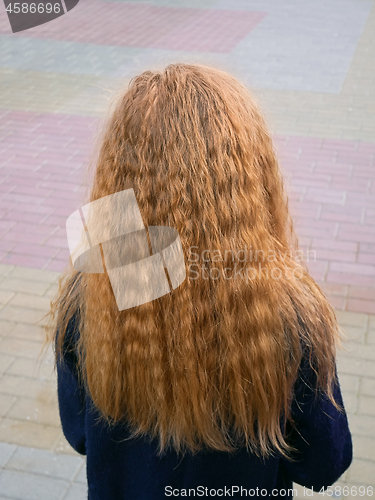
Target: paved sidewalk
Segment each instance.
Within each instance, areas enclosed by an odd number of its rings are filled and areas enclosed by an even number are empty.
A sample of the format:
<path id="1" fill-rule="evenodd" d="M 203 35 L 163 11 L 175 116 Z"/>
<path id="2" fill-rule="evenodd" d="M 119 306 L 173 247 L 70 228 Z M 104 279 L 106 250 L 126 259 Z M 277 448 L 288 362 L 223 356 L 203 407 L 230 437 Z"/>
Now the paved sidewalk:
<path id="1" fill-rule="evenodd" d="M 47 312 L 59 275 L 69 257 L 65 229 L 66 218 L 83 203 L 84 174 L 100 124 L 112 95 L 141 70 L 175 61 L 203 62 L 225 68 L 252 87 L 267 115 L 285 175 L 300 245 L 310 253 L 308 267 L 335 307 L 340 324 L 350 339 L 338 358 L 339 374 L 354 441 L 354 462 L 337 485 L 375 486 L 375 41 L 375 2 L 371 0 L 317 0 L 313 2 L 266 0 L 157 0 L 125 1 L 83 0 L 70 12 L 50 23 L 12 35 L 4 8 L 0 5 L 0 261 L 0 499 L 77 500 L 86 498 L 84 460 L 71 449 L 63 437 L 58 416 L 55 377 L 51 351 L 40 363 L 37 359 L 43 343 L 42 316 Z M 355 494 L 341 498 L 359 498 Z"/>

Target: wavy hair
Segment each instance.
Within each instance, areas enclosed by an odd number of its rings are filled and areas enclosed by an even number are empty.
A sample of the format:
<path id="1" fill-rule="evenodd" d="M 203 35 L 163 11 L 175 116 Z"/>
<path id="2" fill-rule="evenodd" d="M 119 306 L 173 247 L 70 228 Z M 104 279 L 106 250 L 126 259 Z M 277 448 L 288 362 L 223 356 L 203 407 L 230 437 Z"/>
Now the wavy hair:
<path id="1" fill-rule="evenodd" d="M 145 225 L 173 226 L 178 231 L 185 254 L 187 277 L 178 289 L 154 301 L 123 311 L 118 310 L 107 274 L 79 273 L 69 265 L 60 281 L 59 292 L 51 304 L 50 316 L 55 340 L 57 362 L 62 351 L 67 324 L 74 314 L 79 315 L 78 365 L 82 382 L 100 413 L 109 423 L 126 422 L 134 435 L 158 439 L 160 453 L 168 449 L 194 453 L 204 448 L 230 452 L 244 445 L 261 457 L 277 452 L 287 455 L 290 449 L 282 422 L 292 422 L 291 405 L 301 362 L 306 356 L 316 376 L 316 391 L 325 393 L 337 407 L 332 390 L 335 379 L 335 355 L 338 327 L 333 309 L 305 267 L 295 257 L 298 245 L 288 207 L 288 200 L 270 135 L 256 101 L 245 87 L 225 72 L 200 65 L 173 64 L 161 71 L 147 71 L 133 79 L 118 99 L 102 135 L 89 201 L 133 187 Z M 235 278 L 234 252 L 245 248 L 273 254 L 273 258 L 265 258 L 249 279 Z M 204 255 L 205 274 L 191 275 L 191 247 L 196 255 Z M 218 249 L 223 259 L 213 257 Z M 218 269 L 213 278 L 209 273 L 213 268 Z"/>

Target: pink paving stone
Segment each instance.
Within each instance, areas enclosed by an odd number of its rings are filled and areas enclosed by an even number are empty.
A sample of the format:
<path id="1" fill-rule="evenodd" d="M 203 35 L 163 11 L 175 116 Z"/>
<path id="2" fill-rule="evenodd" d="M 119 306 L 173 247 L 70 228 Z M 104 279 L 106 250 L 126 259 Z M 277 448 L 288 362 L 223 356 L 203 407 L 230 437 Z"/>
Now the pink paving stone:
<path id="1" fill-rule="evenodd" d="M 81 201 L 81 199 L 77 196 L 76 200 L 68 198 L 64 198 L 56 197 L 51 196 L 43 200 L 44 205 L 51 207 L 50 213 L 56 213 L 56 214 L 60 213 L 67 216 L 73 211 L 77 209 L 83 203 L 79 203 L 78 200 Z M 58 212 L 57 209 L 62 209 L 61 212 Z"/>
<path id="2" fill-rule="evenodd" d="M 325 279 L 328 283 L 332 283 L 337 284 L 337 283 L 346 284 L 353 286 L 368 287 L 375 287 L 375 279 L 373 276 L 369 276 L 357 274 L 349 273 L 342 273 L 338 272 L 328 271 Z"/>
<path id="3" fill-rule="evenodd" d="M 14 183 L 10 184 L 15 187 L 17 191 L 17 193 L 26 195 L 32 197 L 46 197 L 52 193 L 54 191 L 51 189 L 44 189 L 39 187 L 39 188 L 36 187 L 31 185 L 31 183 L 24 185 L 15 185 Z"/>
<path id="4" fill-rule="evenodd" d="M 374 243 L 375 245 L 375 234 L 369 232 L 355 231 L 346 231 L 340 228 L 339 229 L 339 230 L 337 238 L 338 241 L 354 241 L 361 242 Z"/>
<path id="5" fill-rule="evenodd" d="M 140 3 L 103 2 L 95 0 L 88 2 L 81 2 L 74 10 L 74 15 L 68 14 L 48 23 L 15 35 L 31 37 L 106 45 L 175 50 L 216 52 L 230 52 L 264 17 L 266 13 L 258 12 L 170 7 L 148 5 Z M 0 22 L 0 31 L 7 28 L 8 21 L 4 15 Z"/>
<path id="6" fill-rule="evenodd" d="M 32 267 L 41 269 L 45 267 L 51 259 L 47 257 L 41 257 L 28 255 L 16 254 L 6 254 L 1 261 L 1 264 L 15 265 L 19 266 L 28 267 Z"/>
<path id="7" fill-rule="evenodd" d="M 329 181 L 323 180 L 310 180 L 306 181 L 306 179 L 302 178 L 297 178 L 293 176 L 292 183 L 293 186 L 301 186 L 305 188 L 307 184 L 311 189 L 311 187 L 322 188 L 326 189 L 330 187 L 330 185 Z"/>
<path id="8" fill-rule="evenodd" d="M 375 300 L 367 300 L 351 299 L 349 298 L 347 302 L 346 309 L 349 311 L 359 312 L 369 314 L 375 314 Z"/>
<path id="9" fill-rule="evenodd" d="M 62 249 L 60 249 L 55 257 L 58 260 L 64 260 L 68 261 L 70 257 L 70 253 L 68 249 L 66 248 Z"/>
<path id="10" fill-rule="evenodd" d="M 355 263 L 358 255 L 354 252 L 338 252 L 337 250 L 325 249 L 319 248 L 321 249 L 316 249 L 316 254 L 318 259 L 321 260 L 337 261 L 345 263 Z"/>
<path id="11" fill-rule="evenodd" d="M 173 50 L 215 52 L 229 52 L 265 17 L 265 13 L 255 12 L 228 11 L 218 10 L 197 9 L 197 14 L 193 17 L 181 27 L 177 27 L 150 46 L 154 48 L 168 48 Z"/>
<path id="12" fill-rule="evenodd" d="M 340 204 L 340 205 L 344 204 L 345 199 L 344 195 L 344 191 L 340 190 L 317 188 L 312 188 L 308 187 L 305 197 L 306 201 L 325 203 Z"/>
<path id="13" fill-rule="evenodd" d="M 66 260 L 60 260 L 54 259 L 48 263 L 44 268 L 44 269 L 52 271 L 61 272 L 65 269 L 68 264 L 68 261 Z"/>
<path id="14" fill-rule="evenodd" d="M 16 224 L 16 222 L 8 220 L 0 220 L 0 233 L 4 233 L 7 232 L 13 228 Z"/>
<path id="15" fill-rule="evenodd" d="M 346 214 L 358 216 L 362 216 L 363 211 L 364 207 L 357 204 L 352 204 L 345 201 L 344 205 L 340 205 L 327 203 L 323 203 L 322 206 L 322 213 L 325 212 L 333 213 L 338 214 L 342 214 L 346 215 Z"/>
<path id="16" fill-rule="evenodd" d="M 369 180 L 365 179 L 356 179 L 348 178 L 346 179 L 334 179 L 330 184 L 330 188 L 339 190 L 343 190 L 345 191 L 349 189 L 353 192 L 362 193 L 369 193 Z"/>
<path id="17" fill-rule="evenodd" d="M 307 171 L 304 171 L 298 170 L 294 172 L 293 173 L 293 181 L 298 180 L 304 181 L 306 186 L 310 185 L 310 182 L 316 181 L 320 181 L 326 183 L 327 185 L 331 182 L 332 176 L 330 175 L 311 173 Z"/>
<path id="18" fill-rule="evenodd" d="M 43 198 L 42 198 L 38 196 L 29 196 L 22 194 L 18 194 L 18 191 L 16 192 L 13 191 L 8 193 L 4 194 L 4 199 L 7 200 L 14 202 L 18 207 L 18 204 L 38 204 L 42 202 Z"/>
<path id="19" fill-rule="evenodd" d="M 331 139 L 324 139 L 322 145 L 322 149 L 333 149 L 334 151 L 341 150 L 339 151 L 345 150 L 354 151 L 359 150 L 360 144 L 362 144 L 356 141 L 346 141 Z"/>
<path id="20" fill-rule="evenodd" d="M 375 254 L 373 254 L 359 253 L 358 258 L 358 263 L 365 264 L 369 264 L 375 266 Z"/>
<path id="21" fill-rule="evenodd" d="M 74 211 L 79 208 L 83 204 L 78 204 L 69 206 L 65 205 L 58 205 L 54 207 L 52 206 L 53 211 L 53 215 L 56 215 L 60 217 L 64 217 L 65 219 Z"/>
<path id="22" fill-rule="evenodd" d="M 300 247 L 306 248 L 309 249 L 311 245 L 311 238 L 309 238 L 301 236 L 301 237 L 298 238 L 298 240 Z"/>
<path id="23" fill-rule="evenodd" d="M 373 226 L 374 224 L 375 226 L 375 217 L 371 215 L 367 215 L 367 213 L 364 218 L 364 224 Z"/>
<path id="24" fill-rule="evenodd" d="M 367 205 L 370 208 L 375 208 L 375 201 L 374 196 L 370 193 L 360 193 L 353 191 L 348 191 L 347 189 L 347 200 L 349 203 L 353 203 L 353 205 L 358 205 L 358 203 Z"/>
<path id="25" fill-rule="evenodd" d="M 353 232 L 368 233 L 375 234 L 375 227 L 347 223 L 343 223 L 340 225 L 340 229 L 344 232 Z"/>
<path id="26" fill-rule="evenodd" d="M 12 242 L 23 242 L 21 243 L 27 242 L 32 244 L 39 245 L 43 244 L 46 238 L 46 236 L 44 235 L 29 233 L 28 234 L 15 232 L 16 231 L 9 231 L 4 234 L 0 237 L 4 240 Z"/>
<path id="27" fill-rule="evenodd" d="M 349 298 L 352 298 L 366 300 L 370 300 L 375 302 L 375 288 L 368 288 L 354 287 L 350 287 L 349 294 Z"/>
<path id="28" fill-rule="evenodd" d="M 35 214 L 35 218 L 34 223 L 38 223 L 40 214 L 44 215 L 52 213 L 51 212 L 51 207 L 50 207 L 43 205 L 21 204 L 15 204 L 13 203 L 8 207 L 9 213 L 15 212 L 28 213 Z M 3 206 L 3 204 L 0 200 L 0 206 Z"/>
<path id="29" fill-rule="evenodd" d="M 330 231 L 334 231 L 336 227 L 336 222 L 328 221 L 321 221 L 309 218 L 304 218 L 300 217 L 302 218 L 297 218 L 296 221 L 297 226 L 309 226 L 309 228 L 325 229 Z"/>
<path id="30" fill-rule="evenodd" d="M 327 297 L 329 302 L 331 305 L 333 307 L 338 310 L 345 310 L 346 304 L 347 304 L 347 300 L 344 298 L 337 296 L 331 296 Z"/>
<path id="31" fill-rule="evenodd" d="M 356 215 L 352 215 L 347 213 L 343 213 L 342 211 L 338 212 L 334 212 L 324 211 L 324 209 L 322 209 L 319 219 L 320 220 L 324 221 L 325 220 L 329 220 L 339 222 L 361 223 L 361 214 Z"/>
<path id="32" fill-rule="evenodd" d="M 348 285 L 337 284 L 324 282 L 320 282 L 319 285 L 322 289 L 325 294 L 331 296 L 347 297 L 349 289 Z"/>
<path id="33" fill-rule="evenodd" d="M 59 250 L 55 248 L 46 246 L 34 245 L 22 243 L 17 243 L 12 250 L 12 253 L 16 254 L 29 255 L 35 255 L 35 256 L 52 258 L 58 255 Z"/>
<path id="34" fill-rule="evenodd" d="M 35 224 L 20 222 L 18 222 L 16 226 L 13 227 L 13 232 L 19 233 L 25 235 L 29 234 L 40 235 L 52 235 L 56 230 L 55 226 L 50 226 L 46 224 Z"/>
<path id="35" fill-rule="evenodd" d="M 46 215 L 40 214 L 36 216 L 36 214 L 34 213 L 30 213 L 27 211 L 20 212 L 22 211 L 10 210 L 7 214 L 3 216 L 2 220 L 8 220 L 20 222 L 40 223 L 45 219 Z"/>
<path id="36" fill-rule="evenodd" d="M 68 248 L 68 244 L 66 236 L 66 234 L 65 232 L 65 237 L 60 237 L 60 238 L 52 236 L 47 239 L 45 239 L 44 243 L 49 246 L 54 247 L 61 249 L 63 249 Z"/>
<path id="37" fill-rule="evenodd" d="M 337 161 L 341 163 L 347 163 L 352 164 L 357 166 L 360 165 L 367 166 L 369 167 L 373 165 L 373 161 L 371 157 L 369 155 L 358 152 L 354 152 L 350 153 L 346 151 L 345 152 L 341 151 L 339 151 L 337 157 Z"/>
<path id="38" fill-rule="evenodd" d="M 333 238 L 334 234 L 334 229 L 327 228 L 321 227 L 312 227 L 308 225 L 298 225 L 298 223 L 295 227 L 295 231 L 297 235 L 306 236 L 320 239 L 324 239 Z"/>
<path id="39" fill-rule="evenodd" d="M 328 267 L 328 262 L 326 261 L 317 261 L 315 262 L 311 261 L 306 263 L 309 271 L 310 273 L 316 281 L 324 281 L 325 277 Z"/>
<path id="40" fill-rule="evenodd" d="M 0 239 L 0 251 L 5 252 L 9 252 L 14 247 L 16 243 L 14 242 L 8 241 L 4 239 Z"/>
<path id="41" fill-rule="evenodd" d="M 58 216 L 53 214 L 53 215 L 44 216 L 44 218 L 43 222 L 48 224 L 51 225 L 56 226 L 65 227 L 66 225 L 67 216 L 71 215 L 69 214 L 68 213 L 66 217 Z"/>
<path id="42" fill-rule="evenodd" d="M 318 216 L 320 211 L 320 207 L 318 203 L 314 208 L 313 208 L 306 206 L 305 206 L 303 202 L 300 202 L 296 204 L 290 204 L 290 208 L 292 216 L 297 220 L 300 219 L 304 218 L 308 218 L 311 220 L 317 219 Z"/>
<path id="43" fill-rule="evenodd" d="M 57 228 L 55 232 L 54 230 L 53 237 L 56 238 L 61 238 L 65 239 L 66 237 L 66 224 L 64 223 L 62 227 Z"/>
<path id="44" fill-rule="evenodd" d="M 360 275 L 369 276 L 375 276 L 375 266 L 368 265 L 364 264 L 355 263 L 351 263 L 331 262 L 330 265 L 330 271 L 334 272 L 351 273 L 355 273 Z"/>
<path id="45" fill-rule="evenodd" d="M 375 253 L 375 244 L 367 243 L 361 243 L 360 242 L 359 247 L 360 252 L 369 253 Z"/>

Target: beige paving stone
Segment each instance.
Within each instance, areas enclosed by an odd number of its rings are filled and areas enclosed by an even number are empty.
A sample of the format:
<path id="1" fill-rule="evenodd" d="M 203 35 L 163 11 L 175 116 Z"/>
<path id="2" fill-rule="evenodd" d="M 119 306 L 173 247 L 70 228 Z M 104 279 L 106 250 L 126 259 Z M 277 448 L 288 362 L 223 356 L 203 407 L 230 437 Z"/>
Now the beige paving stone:
<path id="1" fill-rule="evenodd" d="M 53 401 L 56 395 L 56 387 L 55 382 L 50 380 L 32 379 L 25 377 L 4 374 L 0 379 L 0 393 L 11 395 L 18 397 L 31 397 L 37 400 L 48 402 Z"/>
<path id="2" fill-rule="evenodd" d="M 57 403 L 56 401 L 48 403 L 41 401 L 35 401 L 34 399 L 26 398 L 18 398 L 6 415 L 7 418 L 19 420 L 25 420 L 41 424 L 58 427 L 60 428 L 60 420 Z"/>
<path id="3" fill-rule="evenodd" d="M 13 375 L 25 377 L 30 378 L 43 378 L 51 381 L 55 379 L 56 375 L 54 371 L 54 359 L 49 359 L 48 361 L 44 360 L 29 359 L 21 358 L 17 358 L 9 367 L 6 372 L 9 375 Z"/>
<path id="4" fill-rule="evenodd" d="M 29 71 L 5 68 L 1 68 L 0 72 L 3 88 L 0 98 L 0 108 L 49 113 L 60 113 L 91 116 L 101 116 L 108 106 L 108 92 L 102 89 L 108 88 L 113 89 L 119 88 L 123 83 L 122 79 L 114 78 L 46 72 Z"/>
<path id="5" fill-rule="evenodd" d="M 58 287 L 58 283 L 53 283 L 50 288 L 47 290 L 43 296 L 51 300 L 52 299 L 54 298 L 58 291 L 59 285 Z"/>
<path id="6" fill-rule="evenodd" d="M 375 344 L 375 330 L 372 329 L 368 331 L 366 337 L 366 344 L 373 345 Z"/>
<path id="7" fill-rule="evenodd" d="M 369 360 L 363 360 L 359 358 L 352 356 L 347 356 L 339 353 L 337 357 L 337 365 L 339 373 L 341 373 L 366 377 L 370 377 L 374 378 L 374 362 Z"/>
<path id="8" fill-rule="evenodd" d="M 307 135 L 330 138 L 357 140 L 374 141 L 375 93 L 374 75 L 375 45 L 375 8 L 373 7 L 358 45 L 350 68 L 340 94 L 325 94 L 317 92 L 298 92 L 292 91 L 255 89 L 255 93 L 258 97 L 266 112 L 271 128 L 274 132 L 295 135 Z M 289 114 L 292 118 L 288 119 Z"/>
<path id="9" fill-rule="evenodd" d="M 352 463 L 348 471 L 348 480 L 364 485 L 375 486 L 374 479 L 374 474 L 375 466 L 374 462 L 363 460 L 358 458 L 354 458 Z M 361 498 L 358 495 L 357 498 Z M 374 492 L 375 495 L 375 489 Z"/>
<path id="10" fill-rule="evenodd" d="M 365 396 L 359 396 L 358 403 L 358 412 L 359 414 L 375 416 L 375 397 Z"/>
<path id="11" fill-rule="evenodd" d="M 359 390 L 360 382 L 360 378 L 361 377 L 344 374 L 339 374 L 339 380 L 342 391 L 346 393 L 347 392 L 352 392 L 357 393 Z"/>
<path id="12" fill-rule="evenodd" d="M 14 266 L 5 264 L 0 264 L 0 276 L 7 276 L 14 268 Z"/>
<path id="13" fill-rule="evenodd" d="M 345 326 L 352 326 L 362 328 L 367 328 L 368 319 L 368 315 L 361 313 L 352 312 L 346 311 L 335 311 L 338 322 L 341 327 L 345 330 Z"/>
<path id="14" fill-rule="evenodd" d="M 353 448 L 355 457 L 361 459 L 369 460 L 373 461 L 375 466 L 375 439 L 370 438 L 366 436 L 353 436 Z"/>
<path id="15" fill-rule="evenodd" d="M 372 498 L 373 494 L 370 492 L 374 489 L 372 486 L 360 484 L 352 482 L 347 482 L 342 485 L 342 488 L 346 487 L 348 489 L 342 489 L 343 495 L 337 498 L 344 500 L 357 500 L 361 498 L 368 500 Z M 361 490 L 363 497 L 358 495 Z M 369 492 L 367 495 L 367 491 Z"/>
<path id="16" fill-rule="evenodd" d="M 0 290 L 0 307 L 7 303 L 14 297 L 15 293 L 15 292 L 8 291 L 4 290 Z"/>
<path id="17" fill-rule="evenodd" d="M 364 359 L 371 360 L 375 361 L 375 346 L 372 346 L 352 343 L 346 345 L 346 350 L 342 352 L 344 355 L 358 357 Z M 374 365 L 374 378 L 375 376 L 375 363 Z"/>
<path id="18" fill-rule="evenodd" d="M 40 310 L 44 313 L 48 311 L 50 306 L 50 299 L 45 297 L 41 297 L 36 295 L 21 293 L 16 293 L 9 299 L 8 303 L 13 306 L 17 306 L 39 310 Z"/>
<path id="19" fill-rule="evenodd" d="M 0 312 L 0 320 L 15 321 L 22 323 L 38 325 L 40 326 L 45 323 L 44 314 L 39 310 L 35 310 L 17 306 L 6 305 Z"/>
<path id="20" fill-rule="evenodd" d="M 351 326 L 346 325 L 340 327 L 343 335 L 343 345 L 345 348 L 348 344 L 350 345 L 353 343 L 360 343 L 364 344 L 366 337 L 366 331 L 367 331 L 365 327 Z"/>
<path id="21" fill-rule="evenodd" d="M 0 394 L 0 417 L 4 417 L 9 410 L 10 410 L 12 406 L 16 401 L 16 397 L 8 395 Z"/>
<path id="22" fill-rule="evenodd" d="M 363 395 L 375 397 L 375 380 L 372 378 L 363 378 L 362 380 L 361 378 L 360 391 L 361 395 Z"/>
<path id="23" fill-rule="evenodd" d="M 4 353 L 0 351 L 0 374 L 3 374 L 11 365 L 15 360 L 16 359 L 14 356 L 7 354 Z M 1 346 L 1 341 L 0 344 Z"/>
<path id="24" fill-rule="evenodd" d="M 3 353 L 14 356 L 24 357 L 28 358 L 35 359 L 39 356 L 41 350 L 41 346 L 39 342 L 31 341 L 29 340 L 6 337 L 0 343 L 0 352 Z"/>
<path id="25" fill-rule="evenodd" d="M 375 418 L 367 415 L 349 414 L 348 416 L 350 429 L 353 435 L 366 436 L 375 439 Z"/>
<path id="26" fill-rule="evenodd" d="M 342 391 L 342 395 L 345 408 L 346 412 L 349 413 L 356 413 L 358 405 L 358 396 L 356 392 L 352 392 Z"/>
<path id="27" fill-rule="evenodd" d="M 0 425 L 0 441 L 38 448 L 47 449 L 52 449 L 53 446 L 60 432 L 58 427 L 44 425 L 24 420 L 19 420 L 7 418 L 2 418 Z"/>
<path id="28" fill-rule="evenodd" d="M 0 283 L 0 290 L 28 293 L 30 294 L 42 296 L 49 288 L 49 283 L 44 281 L 28 280 L 23 279 L 20 277 L 14 278 L 10 276 L 4 278 Z"/>
<path id="29" fill-rule="evenodd" d="M 2 337 L 8 335 L 15 327 L 16 323 L 14 322 L 4 320 L 0 320 L 0 336 Z"/>
<path id="30" fill-rule="evenodd" d="M 327 492 L 324 497 L 323 494 L 318 491 L 311 491 L 311 488 L 301 486 L 294 482 L 293 487 L 296 491 L 293 498 L 306 498 L 304 499 L 313 498 L 317 499 L 320 498 L 332 498 L 332 495 L 328 495 Z M 342 489 L 345 484 L 344 479 L 346 478 L 347 472 L 345 472 L 337 482 L 332 485 L 332 489 L 334 492 L 335 487 L 339 488 L 340 486 Z"/>
<path id="31" fill-rule="evenodd" d="M 63 434 L 62 430 L 60 430 L 57 438 L 53 445 L 53 451 L 57 452 L 58 453 L 64 453 L 76 456 L 80 456 L 70 445 Z"/>
<path id="32" fill-rule="evenodd" d="M 9 334 L 9 336 L 18 338 L 23 339 L 38 341 L 42 344 L 45 338 L 45 332 L 43 327 L 41 326 L 23 323 L 17 323 Z"/>
<path id="33" fill-rule="evenodd" d="M 53 283 L 59 278 L 60 274 L 61 273 L 50 271 L 37 269 L 18 266 L 15 266 L 7 275 L 12 278 L 19 278 L 23 280 L 38 281 Z"/>

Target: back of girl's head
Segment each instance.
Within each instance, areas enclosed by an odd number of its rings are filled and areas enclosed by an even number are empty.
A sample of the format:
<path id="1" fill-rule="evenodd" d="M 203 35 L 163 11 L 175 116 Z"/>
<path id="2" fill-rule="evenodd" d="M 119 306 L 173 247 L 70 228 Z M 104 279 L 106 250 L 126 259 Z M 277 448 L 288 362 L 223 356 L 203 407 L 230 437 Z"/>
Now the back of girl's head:
<path id="1" fill-rule="evenodd" d="M 89 202 L 132 187 L 145 225 L 171 226 L 178 230 L 185 256 L 187 277 L 178 289 L 154 301 L 123 311 L 118 311 L 108 275 L 102 274 L 77 274 L 73 269 L 67 272 L 52 310 L 56 312 L 61 326 L 77 309 L 80 317 L 80 337 L 78 349 L 83 382 L 102 415 L 110 421 L 127 421 L 135 435 L 147 435 L 159 439 L 160 451 L 170 446 L 179 451 L 196 451 L 205 446 L 217 450 L 232 450 L 244 444 L 265 456 L 271 449 L 288 450 L 279 424 L 282 416 L 288 418 L 294 384 L 306 345 L 311 364 L 317 373 L 317 385 L 331 397 L 337 327 L 333 310 L 305 268 L 296 262 L 294 252 L 298 247 L 288 209 L 288 203 L 271 139 L 258 106 L 246 88 L 225 72 L 198 65 L 174 64 L 161 71 L 147 71 L 132 80 L 126 92 L 120 96 L 103 135 Z M 62 326 L 57 344 L 61 348 L 65 330 Z M 72 282 L 78 283 L 72 293 Z"/>

